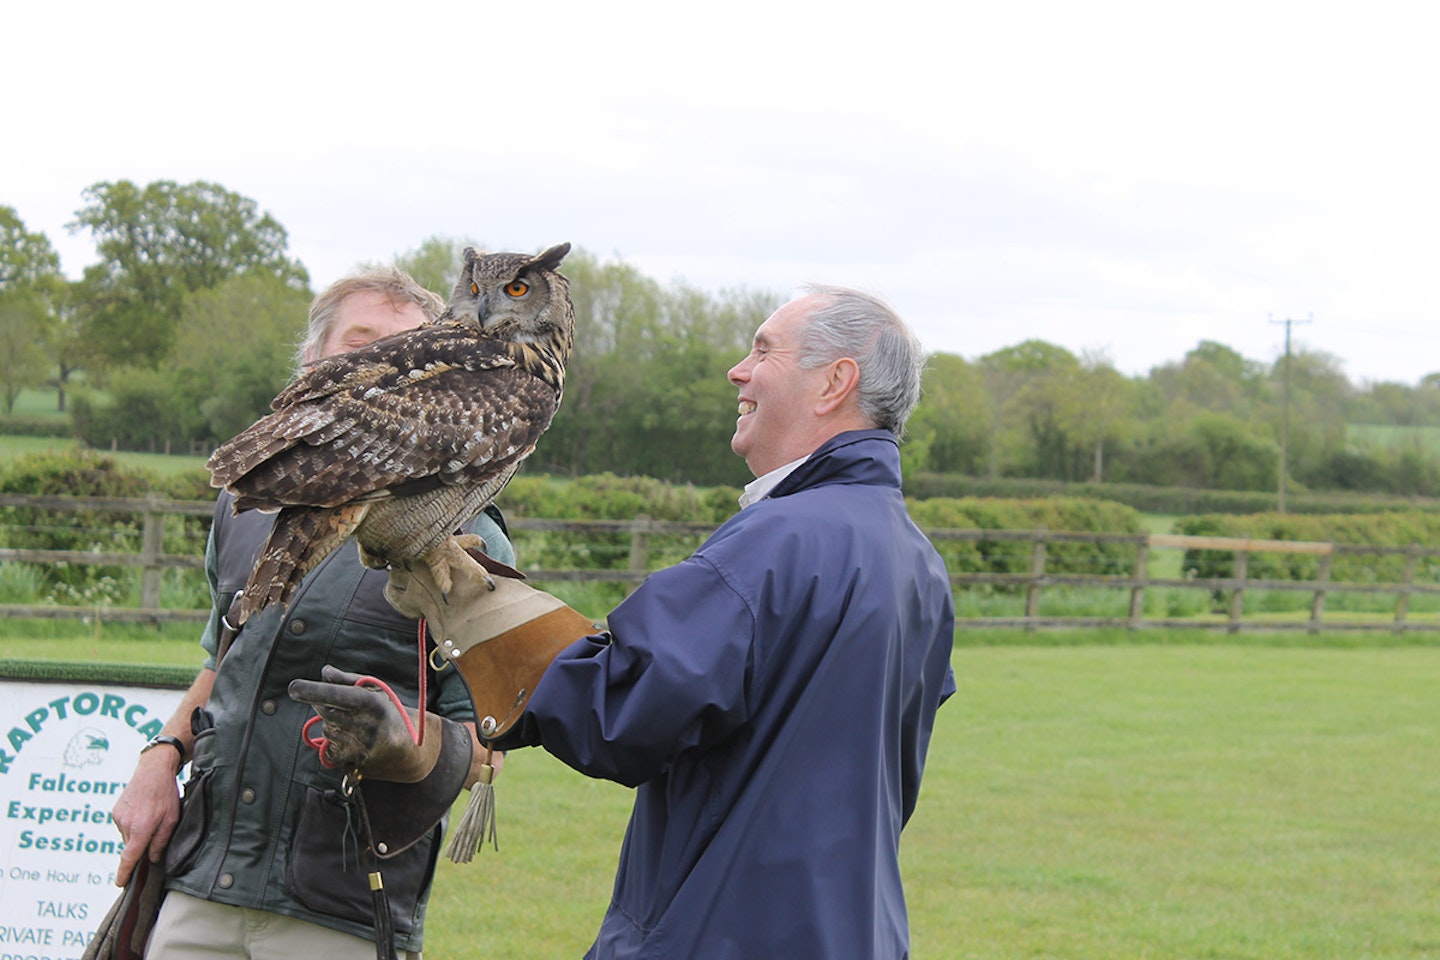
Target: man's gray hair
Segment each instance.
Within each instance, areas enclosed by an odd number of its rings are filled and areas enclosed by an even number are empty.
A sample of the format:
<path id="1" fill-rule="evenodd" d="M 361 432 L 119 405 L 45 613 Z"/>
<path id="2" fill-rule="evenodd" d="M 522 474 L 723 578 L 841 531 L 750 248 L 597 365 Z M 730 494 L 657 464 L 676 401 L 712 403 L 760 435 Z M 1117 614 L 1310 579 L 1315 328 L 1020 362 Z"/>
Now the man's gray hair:
<path id="1" fill-rule="evenodd" d="M 433 321 L 443 313 L 447 303 L 442 297 L 422 286 L 405 271 L 397 267 L 381 267 L 367 269 L 337 281 L 316 297 L 310 307 L 306 333 L 294 354 L 297 373 L 303 373 L 309 365 L 320 358 L 320 351 L 334 324 L 340 305 L 349 297 L 359 293 L 376 292 L 388 297 L 396 308 L 409 304 L 419 305 L 428 321 Z"/>
<path id="2" fill-rule="evenodd" d="M 847 288 L 812 284 L 805 288 L 807 292 L 825 298 L 808 315 L 800 335 L 800 367 L 814 368 L 848 356 L 859 366 L 858 409 L 877 427 L 902 437 L 907 420 L 919 400 L 926 355 L 918 337 L 890 306 L 876 296 Z"/>

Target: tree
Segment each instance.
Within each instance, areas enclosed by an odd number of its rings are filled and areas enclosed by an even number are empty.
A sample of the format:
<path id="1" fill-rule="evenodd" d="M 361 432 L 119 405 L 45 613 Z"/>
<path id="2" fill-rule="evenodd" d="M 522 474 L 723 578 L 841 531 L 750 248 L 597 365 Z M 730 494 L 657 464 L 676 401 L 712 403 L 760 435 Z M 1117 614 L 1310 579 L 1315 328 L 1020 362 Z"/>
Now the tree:
<path id="1" fill-rule="evenodd" d="M 1151 379 L 1161 389 L 1171 409 L 1179 405 L 1186 414 L 1198 410 L 1224 413 L 1249 420 L 1268 399 L 1269 389 L 1263 365 L 1245 358 L 1230 347 L 1211 341 L 1203 341 L 1187 353 L 1182 361 L 1156 367 L 1151 372 Z"/>
<path id="2" fill-rule="evenodd" d="M 1257 436 L 1246 424 L 1233 417 L 1222 414 L 1207 413 L 1196 417 L 1187 428 L 1186 435 L 1194 440 L 1204 456 L 1209 475 L 1203 475 L 1204 487 L 1232 490 L 1267 490 L 1275 487 L 1279 462 L 1279 447 L 1271 440 Z"/>
<path id="3" fill-rule="evenodd" d="M 1011 402 L 1024 385 L 1024 373 L 1014 361 L 1013 356 L 1003 350 L 980 358 L 979 365 L 987 397 L 986 408 L 988 412 L 986 476 L 989 481 L 997 480 L 1000 472 L 1002 432 Z"/>
<path id="4" fill-rule="evenodd" d="M 305 330 L 309 296 L 308 291 L 298 290 L 271 274 L 248 274 L 232 278 L 215 287 L 190 294 L 184 303 L 181 326 L 174 351 L 174 368 L 195 373 L 205 392 L 198 400 L 198 408 L 210 430 L 209 440 L 226 440 L 269 411 L 270 400 L 295 376 L 294 349 Z"/>
<path id="5" fill-rule="evenodd" d="M 987 454 L 991 420 L 983 370 L 955 354 L 937 353 L 930 357 L 923 378 L 921 399 L 907 426 L 905 447 L 901 448 L 910 469 L 942 473 L 977 474 L 983 468 Z"/>
<path id="6" fill-rule="evenodd" d="M 989 373 L 986 386 L 997 385 L 1002 393 L 999 398 L 992 392 L 991 401 L 996 412 L 992 429 L 992 449 L 997 449 L 1001 417 L 1011 416 L 1023 422 L 1028 435 L 1026 475 L 1065 480 L 1078 479 L 1074 440 L 1066 430 L 1064 411 L 1069 385 L 1079 369 L 1078 359 L 1064 348 L 1039 340 L 1029 340 L 982 357 L 980 362 Z"/>
<path id="7" fill-rule="evenodd" d="M 1323 467 L 1333 454 L 1344 449 L 1346 441 L 1346 411 L 1351 406 L 1354 390 L 1343 373 L 1339 359 L 1325 352 L 1300 349 L 1289 356 L 1289 419 L 1288 468 L 1293 476 L 1307 483 L 1318 481 L 1328 486 L 1330 482 Z M 1271 371 L 1275 394 L 1283 400 L 1286 358 L 1281 357 Z M 1272 420 L 1275 437 L 1280 438 L 1283 411 L 1277 411 Z"/>
<path id="8" fill-rule="evenodd" d="M 85 341 L 82 319 L 83 299 L 81 295 L 82 283 L 66 281 L 54 301 L 54 315 L 48 342 L 49 356 L 56 372 L 55 385 L 57 389 L 57 410 L 62 413 L 67 411 L 67 398 L 71 376 L 82 369 L 89 351 Z"/>
<path id="9" fill-rule="evenodd" d="M 1062 422 L 1066 432 L 1093 451 L 1093 468 L 1090 480 L 1097 484 L 1103 481 L 1105 444 L 1124 429 L 1124 423 L 1132 415 L 1135 392 L 1133 383 L 1118 372 L 1108 357 L 1099 352 L 1087 351 L 1082 353 L 1079 367 L 1074 371 L 1069 383 L 1070 389 L 1062 408 Z"/>
<path id="10" fill-rule="evenodd" d="M 228 278 L 254 273 L 270 275 L 300 291 L 309 283 L 304 267 L 286 255 L 287 233 L 271 215 L 261 213 L 254 201 L 203 180 L 183 185 L 160 180 L 141 188 L 124 180 L 98 183 L 84 190 L 85 203 L 69 226 L 72 232 L 88 229 L 93 235 L 101 261 L 85 269 L 82 290 L 89 307 L 85 314 L 87 338 L 97 357 L 111 363 L 157 368 L 169 359 L 187 293 L 213 288 Z"/>
<path id="11" fill-rule="evenodd" d="M 46 346 L 53 338 L 58 303 L 64 291 L 64 281 L 59 272 L 59 258 L 45 234 L 29 232 L 13 207 L 0 206 L 0 381 L 6 413 L 12 413 L 21 389 L 43 383 L 50 368 Z"/>
<path id="12" fill-rule="evenodd" d="M 33 287 L 26 286 L 0 287 L 0 386 L 3 390 L 4 406 L 7 415 L 13 413 L 15 403 L 22 389 L 43 384 L 49 369 L 49 360 L 42 345 L 48 335 L 50 315 L 46 303 Z"/>
<path id="13" fill-rule="evenodd" d="M 272 275 L 253 273 L 234 277 L 213 288 L 186 295 L 171 362 L 163 373 L 135 367 L 117 368 L 111 380 L 112 403 L 102 405 L 84 396 L 76 400 L 74 420 L 81 436 L 93 445 L 121 444 L 127 449 L 183 449 L 193 444 L 211 445 L 229 438 L 269 411 L 270 400 L 294 377 L 294 348 L 304 331 L 309 295 Z"/>
<path id="14" fill-rule="evenodd" d="M 13 207 L 0 205 L 0 289 L 28 285 L 59 274 L 59 258 L 47 237 L 42 233 L 28 232 Z"/>

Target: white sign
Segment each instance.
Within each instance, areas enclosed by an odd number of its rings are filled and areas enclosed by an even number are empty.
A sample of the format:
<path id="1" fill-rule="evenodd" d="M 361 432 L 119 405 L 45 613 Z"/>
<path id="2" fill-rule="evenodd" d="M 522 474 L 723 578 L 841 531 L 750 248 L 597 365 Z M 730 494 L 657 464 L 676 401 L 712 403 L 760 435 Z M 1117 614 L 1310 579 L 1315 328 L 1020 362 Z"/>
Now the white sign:
<path id="1" fill-rule="evenodd" d="M 122 844 L 110 811 L 132 773 L 139 750 L 177 709 L 184 691 L 87 683 L 41 683 L 0 679 L 0 960 L 78 960 L 95 929 L 120 893 L 113 880 Z"/>

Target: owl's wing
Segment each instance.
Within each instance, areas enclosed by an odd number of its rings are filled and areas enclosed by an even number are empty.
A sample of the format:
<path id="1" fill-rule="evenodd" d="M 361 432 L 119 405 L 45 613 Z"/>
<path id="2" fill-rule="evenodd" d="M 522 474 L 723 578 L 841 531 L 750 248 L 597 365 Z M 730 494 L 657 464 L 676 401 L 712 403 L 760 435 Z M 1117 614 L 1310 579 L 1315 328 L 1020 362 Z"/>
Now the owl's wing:
<path id="1" fill-rule="evenodd" d="M 278 409 L 217 450 L 211 459 L 212 483 L 236 494 L 236 508 L 271 510 L 290 505 L 331 506 L 398 493 L 416 493 L 445 484 L 482 482 L 527 456 L 554 416 L 559 398 L 553 387 L 517 366 L 501 343 L 454 330 L 431 328 L 432 336 L 405 338 L 399 348 L 377 355 L 369 349 L 330 358 L 277 397 Z"/>

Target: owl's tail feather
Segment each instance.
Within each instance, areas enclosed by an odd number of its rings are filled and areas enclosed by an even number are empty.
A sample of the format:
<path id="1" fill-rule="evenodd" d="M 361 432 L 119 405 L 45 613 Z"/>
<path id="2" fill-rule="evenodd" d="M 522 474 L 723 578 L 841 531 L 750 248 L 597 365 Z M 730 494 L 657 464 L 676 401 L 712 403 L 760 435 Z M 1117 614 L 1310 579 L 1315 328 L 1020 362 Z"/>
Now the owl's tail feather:
<path id="1" fill-rule="evenodd" d="M 273 605 L 288 605 L 305 576 L 348 538 L 364 517 L 368 505 L 359 504 L 330 509 L 303 507 L 288 507 L 280 511 L 267 541 L 248 579 L 239 613 L 239 623 L 243 623 L 253 614 Z"/>

